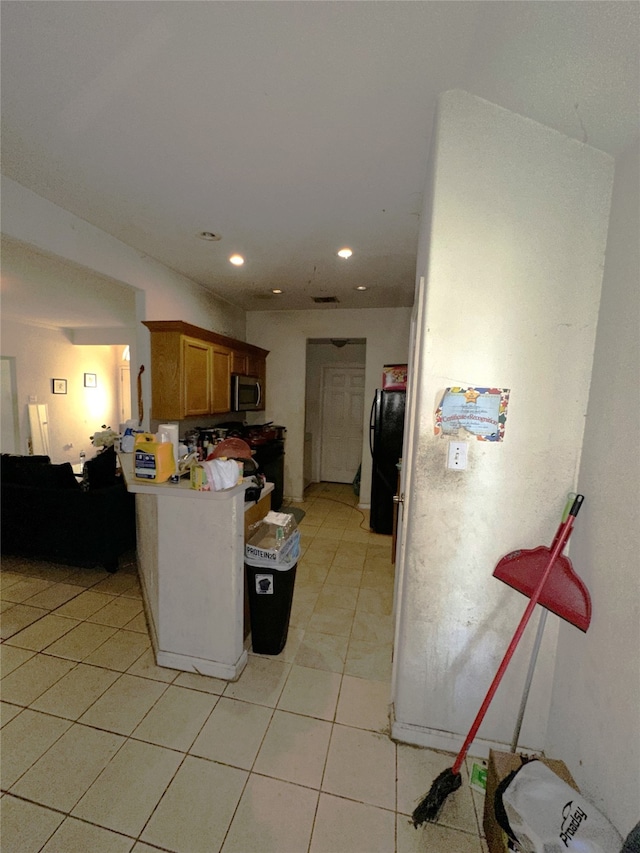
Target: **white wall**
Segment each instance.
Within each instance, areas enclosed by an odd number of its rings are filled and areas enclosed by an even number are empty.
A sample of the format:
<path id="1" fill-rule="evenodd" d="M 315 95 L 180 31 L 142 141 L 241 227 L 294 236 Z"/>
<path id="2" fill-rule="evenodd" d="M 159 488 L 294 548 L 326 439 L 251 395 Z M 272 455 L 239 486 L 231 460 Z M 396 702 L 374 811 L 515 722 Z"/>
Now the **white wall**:
<path id="1" fill-rule="evenodd" d="M 421 239 L 429 247 L 426 277 L 426 309 L 420 344 L 424 369 L 416 385 L 417 402 L 416 447 L 404 452 L 412 457 L 412 477 L 405 503 L 405 568 L 399 596 L 398 643 L 395 662 L 395 735 L 401 739 L 458 751 L 526 606 L 526 599 L 491 577 L 499 557 L 516 548 L 550 543 L 568 492 L 575 487 L 587 403 L 602 275 L 613 169 L 612 158 L 547 128 L 463 92 L 453 91 L 442 95 L 434 144 L 432 214 L 427 197 Z M 468 470 L 460 473 L 445 469 L 446 441 L 433 435 L 433 412 L 444 388 L 460 384 L 511 388 L 511 397 L 504 443 L 470 441 Z M 489 743 L 510 743 L 535 624 L 531 624 L 483 724 L 475 755 Z M 550 616 L 520 742 L 524 747 L 543 748 L 545 741 L 558 619 Z M 585 535 L 580 519 L 573 537 Z"/>
<path id="2" fill-rule="evenodd" d="M 35 402 L 48 405 L 50 453 L 53 462 L 79 462 L 79 452 L 84 450 L 88 459 L 97 453 L 88 438 L 104 424 L 118 429 L 117 374 L 122 347 L 108 346 L 74 346 L 62 330 L 35 326 L 13 320 L 2 327 L 2 353 L 16 358 L 16 377 L 20 438 L 20 444 L 16 452 L 26 454 L 28 450 L 27 441 L 30 433 L 27 408 L 31 396 L 35 397 Z M 67 379 L 67 395 L 52 394 L 52 378 Z M 84 388 L 84 372 L 97 374 L 97 388 Z"/>
<path id="3" fill-rule="evenodd" d="M 139 366 L 144 363 L 145 370 L 142 376 L 145 416 L 145 425 L 149 425 L 151 375 L 150 362 L 150 338 L 148 330 L 140 324 L 142 320 L 182 320 L 241 340 L 245 340 L 245 316 L 242 310 L 230 305 L 195 283 L 134 250 L 120 241 L 28 190 L 10 179 L 2 177 L 2 233 L 40 251 L 52 254 L 135 289 L 135 315 L 129 319 L 136 332 L 136 338 L 132 341 L 131 374 L 134 392 Z M 81 339 L 85 344 L 90 334 L 84 329 Z M 61 298 L 72 299 L 73 295 L 68 289 Z M 137 402 L 133 399 L 133 412 L 137 413 Z M 3 342 L 3 355 L 12 355 L 5 348 Z"/>
<path id="4" fill-rule="evenodd" d="M 135 288 L 147 295 L 144 319 L 153 320 L 178 319 L 208 328 L 229 336 L 244 339 L 244 311 L 228 304 L 192 281 L 133 249 L 92 225 L 35 194 L 10 179 L 2 177 L 2 233 L 42 250 L 62 257 Z"/>
<path id="5" fill-rule="evenodd" d="M 603 809 L 625 836 L 640 817 L 640 456 L 640 387 L 637 376 L 640 363 L 640 264 L 639 233 L 640 144 L 636 143 L 616 163 L 616 173 L 594 363 L 578 488 L 586 495 L 585 507 L 571 552 L 573 564 L 591 591 L 594 618 L 586 636 L 561 626 L 547 740 L 549 753 L 569 755 L 576 780 L 585 795 Z"/>
<path id="6" fill-rule="evenodd" d="M 267 408 L 263 418 L 287 426 L 287 439 L 285 460 L 285 495 L 293 500 L 302 501 L 304 486 L 303 469 L 304 451 L 306 344 L 308 338 L 366 338 L 366 350 L 364 431 L 361 488 L 362 502 L 368 502 L 371 476 L 371 463 L 368 445 L 368 401 L 372 400 L 375 389 L 380 386 L 383 365 L 387 363 L 403 363 L 407 361 L 410 317 L 410 308 L 392 309 L 336 309 L 305 311 L 247 312 L 247 340 L 270 351 L 267 361 Z"/>

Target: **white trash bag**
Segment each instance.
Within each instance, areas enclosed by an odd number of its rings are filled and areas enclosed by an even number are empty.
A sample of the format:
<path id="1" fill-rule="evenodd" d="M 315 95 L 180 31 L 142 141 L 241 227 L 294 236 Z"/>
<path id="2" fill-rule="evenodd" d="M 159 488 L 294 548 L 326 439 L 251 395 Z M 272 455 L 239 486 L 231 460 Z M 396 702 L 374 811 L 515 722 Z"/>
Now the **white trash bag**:
<path id="1" fill-rule="evenodd" d="M 515 844 L 513 848 L 524 853 L 564 853 L 569 850 L 575 853 L 620 853 L 623 843 L 622 837 L 608 819 L 574 789 L 540 761 L 533 760 L 526 763 L 499 786 L 496 795 L 495 811 L 497 819 Z"/>

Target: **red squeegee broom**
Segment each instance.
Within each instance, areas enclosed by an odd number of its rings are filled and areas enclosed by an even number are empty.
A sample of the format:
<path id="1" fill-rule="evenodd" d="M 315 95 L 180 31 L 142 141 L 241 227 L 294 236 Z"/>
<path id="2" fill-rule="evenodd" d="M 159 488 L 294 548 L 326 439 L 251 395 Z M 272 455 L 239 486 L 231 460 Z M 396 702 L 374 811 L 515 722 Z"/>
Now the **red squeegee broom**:
<path id="1" fill-rule="evenodd" d="M 554 575 L 566 577 L 567 558 L 560 556 L 570 536 L 574 523 L 584 499 L 583 495 L 577 495 L 566 518 L 559 526 L 551 548 L 543 546 L 530 550 L 513 552 L 502 559 L 498 566 L 508 561 L 512 575 L 514 566 L 517 566 L 521 575 L 536 578 L 536 583 L 530 592 L 515 584 L 510 584 L 531 596 L 530 600 L 462 747 L 452 767 L 445 770 L 434 780 L 429 790 L 412 814 L 413 826 L 417 827 L 425 821 L 435 820 L 448 795 L 460 788 L 462 782 L 461 767 L 524 631 L 548 581 L 556 581 Z M 586 628 L 571 619 L 579 627 Z M 562 586 L 562 580 L 556 586 Z"/>

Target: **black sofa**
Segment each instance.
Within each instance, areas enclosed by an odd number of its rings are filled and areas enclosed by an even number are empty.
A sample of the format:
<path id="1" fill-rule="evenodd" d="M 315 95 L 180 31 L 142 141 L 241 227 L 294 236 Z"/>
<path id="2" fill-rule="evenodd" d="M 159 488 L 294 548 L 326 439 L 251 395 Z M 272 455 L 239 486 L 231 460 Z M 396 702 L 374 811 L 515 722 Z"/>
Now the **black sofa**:
<path id="1" fill-rule="evenodd" d="M 120 555 L 136 547 L 135 497 L 127 491 L 123 479 L 116 473 L 116 458 L 114 448 L 109 448 L 86 463 L 82 482 L 76 477 L 70 464 L 52 465 L 48 456 L 18 456 L 2 454 L 1 467 L 1 528 L 0 549 L 3 555 L 17 555 L 81 566 L 103 566 L 108 572 L 116 572 Z"/>

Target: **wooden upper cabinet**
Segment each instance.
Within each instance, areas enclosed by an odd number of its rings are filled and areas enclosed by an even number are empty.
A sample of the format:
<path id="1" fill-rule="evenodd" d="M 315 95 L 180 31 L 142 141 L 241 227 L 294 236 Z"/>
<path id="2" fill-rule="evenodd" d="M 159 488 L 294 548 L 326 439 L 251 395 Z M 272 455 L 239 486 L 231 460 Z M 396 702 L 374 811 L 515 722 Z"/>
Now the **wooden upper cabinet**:
<path id="1" fill-rule="evenodd" d="M 226 413 L 231 410 L 231 374 L 254 375 L 260 378 L 263 391 L 261 408 L 264 408 L 264 395 L 267 351 L 249 344 L 179 321 L 142 321 L 151 333 L 151 374 L 152 394 L 151 417 L 160 420 L 181 420 L 185 417 Z"/>
<path id="2" fill-rule="evenodd" d="M 246 353 L 235 350 L 231 352 L 231 374 L 251 375 L 248 370 L 248 357 Z"/>
<path id="3" fill-rule="evenodd" d="M 252 354 L 248 354 L 247 359 L 247 375 L 252 376 L 256 376 L 260 382 L 261 389 L 260 410 L 266 409 L 266 357 Z"/>
<path id="4" fill-rule="evenodd" d="M 151 335 L 151 350 L 152 392 L 151 417 L 163 420 L 179 420 L 184 418 L 183 371 L 182 366 L 183 362 L 182 337 L 173 333 L 158 332 Z"/>
<path id="5" fill-rule="evenodd" d="M 230 411 L 231 379 L 231 365 L 232 353 L 226 348 L 215 345 L 211 346 L 212 360 L 211 389 L 211 404 L 210 413 L 225 413 Z"/>
<path id="6" fill-rule="evenodd" d="M 184 417 L 209 414 L 212 410 L 212 347 L 207 343 L 187 337 L 182 337 L 182 379 L 183 409 Z M 153 380 L 153 366 L 152 368 L 152 382 Z"/>

